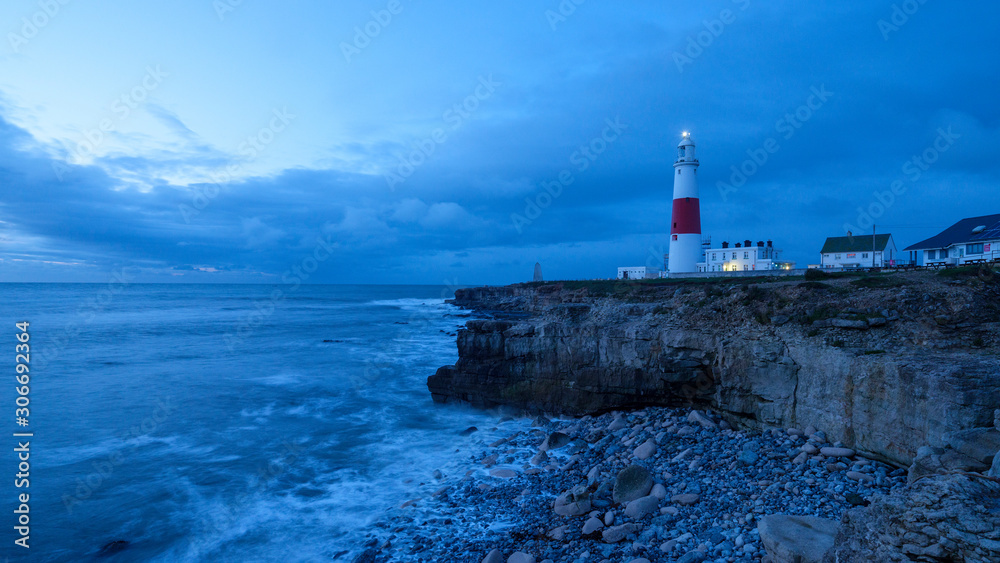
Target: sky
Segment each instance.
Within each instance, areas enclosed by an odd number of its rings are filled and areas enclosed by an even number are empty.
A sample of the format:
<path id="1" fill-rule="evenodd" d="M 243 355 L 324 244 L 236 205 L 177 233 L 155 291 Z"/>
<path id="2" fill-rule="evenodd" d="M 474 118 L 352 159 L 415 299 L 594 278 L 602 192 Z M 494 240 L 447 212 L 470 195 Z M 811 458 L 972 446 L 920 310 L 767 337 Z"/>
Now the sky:
<path id="1" fill-rule="evenodd" d="M 899 249 L 933 235 L 962 218 L 1000 212 L 1000 103 L 1000 49 L 995 32 L 1000 4 L 984 1 L 912 0 L 802 3 L 786 0 L 633 1 L 559 0 L 451 3 L 410 0 L 264 2 L 260 0 L 147 0 L 139 6 L 101 0 L 9 0 L 0 8 L 0 282 L 106 282 L 122 277 L 134 282 L 261 283 L 501 284 L 529 280 L 538 261 L 547 279 L 609 278 L 622 266 L 660 266 L 668 245 L 674 161 L 681 132 L 689 130 L 698 145 L 703 233 L 714 241 L 770 240 L 801 267 L 817 262 L 824 239 L 850 230 L 891 232 Z"/>

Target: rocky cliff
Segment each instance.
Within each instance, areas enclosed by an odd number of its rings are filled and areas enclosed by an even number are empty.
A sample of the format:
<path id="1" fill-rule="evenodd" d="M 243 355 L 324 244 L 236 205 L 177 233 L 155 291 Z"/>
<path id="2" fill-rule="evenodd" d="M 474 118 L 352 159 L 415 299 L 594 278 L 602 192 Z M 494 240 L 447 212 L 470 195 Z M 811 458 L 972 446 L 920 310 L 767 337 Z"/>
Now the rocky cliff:
<path id="1" fill-rule="evenodd" d="M 733 282 L 571 282 L 459 290 L 454 303 L 484 312 L 492 318 L 473 320 L 458 335 L 459 361 L 429 377 L 428 386 L 436 401 L 462 401 L 484 407 L 506 405 L 533 411 L 585 414 L 632 407 L 691 404 L 713 408 L 734 424 L 752 427 L 815 427 L 869 457 L 908 466 L 924 445 L 941 454 L 957 431 L 993 426 L 993 411 L 1000 402 L 1000 279 L 989 270 L 957 272 L 949 276 L 925 272 L 815 281 Z"/>

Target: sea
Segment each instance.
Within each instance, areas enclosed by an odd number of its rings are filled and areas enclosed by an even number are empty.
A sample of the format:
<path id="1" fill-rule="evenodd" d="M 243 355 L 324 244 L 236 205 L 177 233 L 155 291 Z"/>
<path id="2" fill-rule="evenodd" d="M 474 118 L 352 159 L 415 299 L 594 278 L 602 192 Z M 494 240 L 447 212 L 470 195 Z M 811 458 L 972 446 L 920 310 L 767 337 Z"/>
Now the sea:
<path id="1" fill-rule="evenodd" d="M 8 374 L 0 390 L 0 421 L 9 436 L 0 438 L 0 540 L 6 561 L 151 561 L 155 562 L 352 561 L 370 525 L 412 497 L 416 484 L 430 482 L 433 470 L 461 466 L 480 443 L 462 430 L 496 425 L 496 415 L 464 407 L 434 404 L 426 388 L 426 377 L 457 359 L 455 335 L 471 314 L 444 302 L 454 295 L 448 288 L 428 286 L 0 284 L 1 351 Z M 16 369 L 30 369 L 26 396 L 19 394 Z M 27 338 L 29 358 L 16 359 L 18 340 Z M 27 549 L 14 541 L 26 537 Z"/>

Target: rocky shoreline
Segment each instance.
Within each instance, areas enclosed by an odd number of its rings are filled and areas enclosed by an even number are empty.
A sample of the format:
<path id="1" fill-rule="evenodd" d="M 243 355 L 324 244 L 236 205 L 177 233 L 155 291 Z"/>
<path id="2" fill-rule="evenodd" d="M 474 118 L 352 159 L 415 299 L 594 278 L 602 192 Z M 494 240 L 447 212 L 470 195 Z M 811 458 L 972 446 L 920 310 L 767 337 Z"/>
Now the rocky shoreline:
<path id="1" fill-rule="evenodd" d="M 480 454 L 469 460 L 467 473 L 455 476 L 436 474 L 443 484 L 427 498 L 411 499 L 371 534 L 369 550 L 357 561 L 564 562 L 759 561 L 767 556 L 767 542 L 788 541 L 789 517 L 810 517 L 836 523 L 848 509 L 870 503 L 872 498 L 906 485 L 907 471 L 865 458 L 841 444 L 829 443 L 824 433 L 813 428 L 741 432 L 713 414 L 687 409 L 650 408 L 639 411 L 609 413 L 575 419 L 551 420 L 539 415 L 530 425 L 508 419 L 497 424 L 502 437 L 483 446 Z M 837 528 L 828 524 L 818 532 L 825 548 L 832 547 Z M 769 521 L 772 532 L 761 532 L 761 521 Z M 779 512 L 787 517 L 765 519 Z"/>
<path id="2" fill-rule="evenodd" d="M 572 282 L 458 290 L 454 304 L 480 312 L 458 335 L 459 360 L 427 379 L 434 401 L 542 415 L 533 421 L 506 419 L 467 438 L 484 442 L 463 473 L 434 475 L 441 487 L 419 494 L 382 523 L 357 561 L 468 561 L 474 563 L 618 563 L 767 561 L 772 563 L 923 562 L 1000 562 L 1000 281 L 994 270 L 969 269 L 941 275 L 926 272 L 800 281 L 743 280 L 702 283 Z"/>

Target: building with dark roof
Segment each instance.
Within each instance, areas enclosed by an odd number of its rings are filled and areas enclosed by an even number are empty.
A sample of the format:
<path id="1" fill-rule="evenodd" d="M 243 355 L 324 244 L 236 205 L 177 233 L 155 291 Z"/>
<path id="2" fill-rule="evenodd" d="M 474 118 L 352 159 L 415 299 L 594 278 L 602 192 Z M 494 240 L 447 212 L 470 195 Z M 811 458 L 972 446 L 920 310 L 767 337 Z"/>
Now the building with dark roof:
<path id="1" fill-rule="evenodd" d="M 996 261 L 1000 261 L 1000 214 L 990 215 L 963 219 L 937 235 L 908 247 L 904 250 L 911 253 L 911 259 L 922 265 L 955 265 Z"/>
<path id="2" fill-rule="evenodd" d="M 899 253 L 891 234 L 871 235 L 854 235 L 850 232 L 848 236 L 828 238 L 821 251 L 820 267 L 827 269 L 861 268 L 870 267 L 885 267 L 895 265 Z"/>

